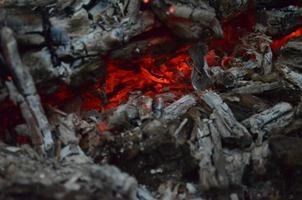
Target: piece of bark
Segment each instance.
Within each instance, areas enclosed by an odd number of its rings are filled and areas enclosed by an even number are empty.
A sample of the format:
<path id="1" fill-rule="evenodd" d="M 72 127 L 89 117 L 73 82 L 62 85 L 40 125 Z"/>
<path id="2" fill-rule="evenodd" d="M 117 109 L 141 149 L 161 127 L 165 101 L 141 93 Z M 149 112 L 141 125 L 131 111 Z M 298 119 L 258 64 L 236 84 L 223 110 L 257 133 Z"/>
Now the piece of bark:
<path id="1" fill-rule="evenodd" d="M 35 85 L 27 67 L 22 62 L 20 58 L 18 50 L 16 41 L 13 35 L 13 32 L 8 28 L 1 28 L 1 48 L 4 55 L 5 60 L 16 86 L 18 91 L 24 99 L 25 104 L 28 106 L 29 110 L 32 114 L 35 123 L 38 130 L 37 134 L 43 138 L 43 146 L 47 152 L 53 148 L 53 141 L 50 126 L 46 117 L 40 101 L 40 97 L 37 93 Z"/>

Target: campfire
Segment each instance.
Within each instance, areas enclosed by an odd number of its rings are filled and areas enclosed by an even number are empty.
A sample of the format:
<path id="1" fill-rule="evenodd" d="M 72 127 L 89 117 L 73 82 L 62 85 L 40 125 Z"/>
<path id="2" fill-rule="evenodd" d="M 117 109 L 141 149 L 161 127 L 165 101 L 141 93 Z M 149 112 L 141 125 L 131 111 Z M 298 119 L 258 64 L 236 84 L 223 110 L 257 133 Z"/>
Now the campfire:
<path id="1" fill-rule="evenodd" d="M 1 198 L 8 199 L 128 199 L 134 200 L 217 199 L 245 200 L 264 199 L 301 199 L 301 147 L 302 113 L 301 108 L 302 72 L 302 3 L 297 0 L 244 0 L 240 1 L 226 0 L 109 0 L 59 1 L 5 0 L 0 2 L 0 177 Z"/>

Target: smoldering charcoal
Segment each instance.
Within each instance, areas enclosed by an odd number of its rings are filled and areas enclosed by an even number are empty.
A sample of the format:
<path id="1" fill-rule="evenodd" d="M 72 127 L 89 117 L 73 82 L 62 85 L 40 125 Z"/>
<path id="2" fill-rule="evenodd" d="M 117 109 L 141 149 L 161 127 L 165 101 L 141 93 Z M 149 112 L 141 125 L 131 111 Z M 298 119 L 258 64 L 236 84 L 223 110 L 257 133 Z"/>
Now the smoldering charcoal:
<path id="1" fill-rule="evenodd" d="M 69 200 L 74 199 L 135 200 L 302 200 L 302 132 L 302 27 L 302 1 L 296 0 L 75 0 L 0 0 L 0 199 L 10 200 L 29 199 Z"/>

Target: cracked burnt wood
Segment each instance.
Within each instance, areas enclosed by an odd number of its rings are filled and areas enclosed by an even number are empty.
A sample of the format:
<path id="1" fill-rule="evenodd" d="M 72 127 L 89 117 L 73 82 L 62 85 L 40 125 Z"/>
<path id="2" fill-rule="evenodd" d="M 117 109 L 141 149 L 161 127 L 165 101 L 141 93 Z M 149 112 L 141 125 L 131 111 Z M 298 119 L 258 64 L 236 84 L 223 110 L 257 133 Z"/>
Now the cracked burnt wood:
<path id="1" fill-rule="evenodd" d="M 161 0 L 159 1 L 152 1 L 152 5 L 153 11 L 166 26 L 175 34 L 179 37 L 184 39 L 191 40 L 197 40 L 201 38 L 205 33 L 207 29 L 213 33 L 217 37 L 223 37 L 223 31 L 221 25 L 216 17 L 216 13 L 215 9 L 208 5 L 208 3 L 204 1 L 180 1 L 182 0 L 172 2 L 167 0 Z"/>
<path id="2" fill-rule="evenodd" d="M 283 64 L 291 68 L 300 70 L 301 68 L 302 70 L 302 57 L 301 59 L 302 53 L 302 47 L 301 49 L 302 43 L 302 38 L 300 35 L 300 37 L 293 39 L 291 39 L 288 43 L 283 46 L 280 52 L 280 57 L 279 57 L 277 62 L 281 64 Z"/>
<path id="3" fill-rule="evenodd" d="M 85 200 L 91 199 L 114 200 L 137 200 L 140 193 L 137 182 L 134 178 L 112 166 L 106 165 L 99 165 L 91 163 L 77 164 L 66 161 L 61 163 L 54 160 L 41 157 L 32 149 L 27 146 L 20 148 L 0 144 L 0 166 L 1 170 L 0 185 L 1 191 L 0 193 L 2 198 L 16 200 L 21 198 L 44 199 L 58 200 L 67 199 L 81 199 Z"/>
<path id="4" fill-rule="evenodd" d="M 8 81 L 5 83 L 8 90 L 10 99 L 20 108 L 23 117 L 26 123 L 27 130 L 29 131 L 28 135 L 29 134 L 31 138 L 31 141 L 35 147 L 38 152 L 44 152 L 43 141 L 41 131 L 36 123 L 36 120 L 32 113 L 30 108 L 25 99 L 19 92 L 16 87 L 12 81 Z"/>
<path id="5" fill-rule="evenodd" d="M 8 28 L 5 27 L 1 29 L 0 39 L 1 37 L 1 51 L 3 54 L 7 69 L 12 76 L 14 84 L 10 84 L 10 96 L 13 97 L 14 95 L 21 96 L 15 100 L 19 103 L 21 109 L 23 109 L 23 116 L 25 119 L 29 118 L 27 121 L 30 128 L 35 131 L 33 133 L 33 141 L 40 140 L 42 139 L 42 144 L 43 150 L 47 152 L 51 150 L 54 144 L 52 138 L 50 126 L 41 104 L 39 95 L 37 93 L 35 85 L 27 66 L 23 64 L 19 55 L 17 44 L 12 31 Z M 40 142 L 33 142 L 35 143 L 41 143 Z"/>
<path id="6" fill-rule="evenodd" d="M 250 131 L 253 134 L 257 136 L 257 144 L 262 144 L 264 137 L 268 137 L 270 136 L 266 134 L 270 134 L 274 131 L 279 132 L 283 129 L 288 125 L 290 124 L 293 119 L 294 115 L 294 110 L 291 104 L 284 102 L 282 102 L 260 113 L 254 115 L 247 119 L 242 122 Z"/>
<path id="7" fill-rule="evenodd" d="M 243 86 L 238 85 L 238 87 L 231 90 L 230 93 L 241 94 L 260 94 L 268 91 L 272 91 L 278 89 L 284 88 L 285 87 L 285 83 L 282 81 L 277 81 L 269 83 L 265 83 L 258 81 L 248 81 L 244 82 L 243 80 L 242 85 Z"/>
<path id="8" fill-rule="evenodd" d="M 190 146 L 191 152 L 194 157 L 199 163 L 200 188 L 206 192 L 211 190 L 220 189 L 225 189 L 231 186 L 236 187 L 242 185 L 242 178 L 248 165 L 253 165 L 255 169 L 259 169 L 259 174 L 264 173 L 265 169 L 265 165 L 269 151 L 267 142 L 266 142 L 259 146 L 255 146 L 247 129 L 233 117 L 233 113 L 223 101 L 219 95 L 211 91 L 206 91 L 203 97 L 204 100 L 212 110 L 207 118 L 203 117 L 200 112 L 190 113 L 195 123 L 192 132 L 192 136 L 190 140 Z M 242 141 L 235 144 L 233 140 L 236 140 L 236 137 L 243 138 L 245 137 L 246 142 Z M 229 133 L 233 134 L 233 139 L 231 140 L 225 140 L 230 137 Z"/>
<path id="9" fill-rule="evenodd" d="M 88 74 L 97 73 L 98 68 L 105 68 L 103 60 L 99 58 L 99 54 L 108 54 L 115 58 L 122 57 L 129 57 L 129 47 L 133 55 L 139 55 L 153 48 L 147 40 L 139 42 L 130 40 L 136 36 L 160 26 L 168 27 L 171 31 L 186 39 L 190 38 L 196 40 L 204 39 L 204 35 L 210 30 L 218 36 L 222 36 L 222 30 L 217 15 L 223 20 L 230 20 L 230 16 L 234 16 L 246 10 L 247 4 L 246 0 L 238 1 L 221 0 L 211 1 L 177 1 L 173 2 L 163 0 L 150 2 L 152 8 L 140 10 L 141 1 L 137 0 L 111 1 L 90 1 L 53 0 L 47 2 L 36 0 L 11 0 L 3 2 L 0 6 L 0 26 L 7 26 L 14 30 L 18 43 L 26 52 L 20 52 L 23 62 L 28 65 L 35 81 L 39 83 L 56 79 L 60 79 L 75 86 L 79 86 L 83 77 L 92 82 L 95 78 Z M 182 35 L 181 30 L 191 30 L 188 34 Z M 128 47 L 122 48 L 121 47 L 129 43 Z M 159 18 L 154 17 L 154 12 Z M 171 49 L 175 45 L 171 44 Z"/>
<path id="10" fill-rule="evenodd" d="M 140 1 L 135 0 L 127 1 L 122 4 L 115 2 L 93 2 L 87 1 L 83 2 L 67 1 L 56 1 L 47 5 L 37 5 L 36 10 L 32 10 L 28 7 L 24 5 L 26 2 L 21 1 L 12 7 L 13 2 L 6 2 L 1 9 L 0 24 L 12 28 L 18 38 L 18 42 L 27 49 L 32 46 L 36 46 L 43 49 L 43 53 L 34 49 L 26 52 L 25 56 L 22 55 L 24 62 L 32 65 L 30 69 L 34 77 L 38 82 L 50 80 L 56 78 L 60 78 L 66 82 L 70 82 L 72 76 L 87 71 L 94 71 L 96 67 L 83 69 L 83 66 L 87 67 L 87 63 L 93 62 L 93 65 L 99 67 L 100 61 L 99 54 L 105 53 L 126 43 L 133 37 L 144 32 L 149 30 L 154 24 L 154 18 L 152 13 L 147 11 L 139 12 Z M 48 74 L 45 80 L 39 77 L 41 73 Z M 94 16 L 93 14 L 98 12 L 102 14 L 94 17 L 89 19 L 89 15 Z M 71 10 L 69 14 L 66 12 L 67 8 Z M 29 5 L 33 2 L 28 2 Z"/>
<path id="11" fill-rule="evenodd" d="M 292 6 L 290 6 L 285 8 L 279 9 L 268 10 L 260 12 L 258 16 L 259 16 L 259 21 L 266 27 L 267 31 L 268 34 L 272 36 L 283 36 L 290 33 L 302 25 L 302 9 L 298 7 Z"/>
<path id="12" fill-rule="evenodd" d="M 279 70 L 285 79 L 291 83 L 295 86 L 301 91 L 302 89 L 302 74 L 291 69 L 285 65 L 283 65 L 279 67 Z"/>
<path id="13" fill-rule="evenodd" d="M 205 102 L 213 111 L 210 117 L 219 134 L 222 134 L 221 137 L 224 143 L 226 144 L 230 142 L 234 145 L 238 145 L 244 147 L 245 147 L 249 146 L 252 142 L 252 138 L 250 134 L 246 128 L 240 123 L 237 120 L 228 106 L 222 99 L 219 95 L 215 93 L 210 91 L 206 91 L 202 98 Z"/>
<path id="14" fill-rule="evenodd" d="M 188 51 L 190 56 L 192 60 L 192 66 L 191 81 L 193 86 L 195 90 L 203 90 L 207 89 L 212 82 L 212 80 L 209 74 L 209 71 L 207 62 L 205 58 L 208 52 L 208 48 L 206 44 L 202 43 L 200 43 L 193 45 Z"/>

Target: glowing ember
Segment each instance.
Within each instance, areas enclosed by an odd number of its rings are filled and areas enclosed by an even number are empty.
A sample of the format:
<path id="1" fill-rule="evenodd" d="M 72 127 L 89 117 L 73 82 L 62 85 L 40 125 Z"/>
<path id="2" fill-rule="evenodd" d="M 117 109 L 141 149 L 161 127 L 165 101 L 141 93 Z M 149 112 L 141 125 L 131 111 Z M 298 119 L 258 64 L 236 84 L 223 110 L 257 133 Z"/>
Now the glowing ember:
<path id="1" fill-rule="evenodd" d="M 108 69 L 108 75 L 106 79 L 105 88 L 105 92 L 107 95 L 108 100 L 108 104 L 103 107 L 108 108 L 114 107 L 118 105 L 127 99 L 129 93 L 135 91 L 139 90 L 146 94 L 151 96 L 168 91 L 179 95 L 183 94 L 191 89 L 190 79 L 191 69 L 187 63 L 188 57 L 186 53 L 182 53 L 177 55 L 169 60 L 161 64 L 156 64 L 157 59 L 151 56 L 146 56 L 140 61 L 132 67 L 130 65 L 130 70 L 124 69 L 120 66 L 118 62 L 109 61 L 107 71 Z"/>
<path id="2" fill-rule="evenodd" d="M 166 13 L 168 15 L 172 14 L 176 11 L 175 6 L 171 5 L 168 9 Z"/>
<path id="3" fill-rule="evenodd" d="M 301 35 L 302 35 L 302 27 L 300 28 L 299 28 L 295 31 L 287 35 L 280 39 L 274 40 L 274 41 L 271 46 L 271 47 L 273 50 L 277 50 L 279 49 L 289 41 L 290 39 L 295 38 Z"/>

